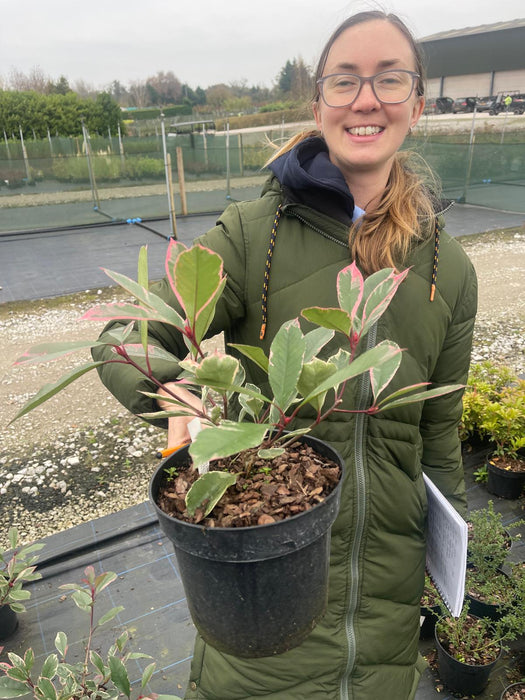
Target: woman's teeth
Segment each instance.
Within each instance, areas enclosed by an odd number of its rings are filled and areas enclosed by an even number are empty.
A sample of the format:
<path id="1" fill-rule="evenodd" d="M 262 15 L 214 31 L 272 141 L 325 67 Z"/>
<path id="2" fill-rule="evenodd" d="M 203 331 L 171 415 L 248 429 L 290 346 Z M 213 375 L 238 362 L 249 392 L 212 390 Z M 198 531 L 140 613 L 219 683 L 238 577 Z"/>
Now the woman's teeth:
<path id="1" fill-rule="evenodd" d="M 352 135 L 361 136 L 377 134 L 382 130 L 381 127 L 375 126 L 365 126 L 367 127 L 361 126 L 363 127 L 356 127 L 348 129 L 348 132 Z"/>

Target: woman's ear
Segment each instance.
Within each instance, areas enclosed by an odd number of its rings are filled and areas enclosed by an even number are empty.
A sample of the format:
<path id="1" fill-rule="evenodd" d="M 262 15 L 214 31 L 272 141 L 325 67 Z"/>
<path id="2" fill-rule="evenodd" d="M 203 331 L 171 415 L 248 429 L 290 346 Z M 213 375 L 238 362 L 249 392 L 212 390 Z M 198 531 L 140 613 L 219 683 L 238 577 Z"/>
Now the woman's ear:
<path id="1" fill-rule="evenodd" d="M 419 96 L 416 101 L 413 108 L 412 115 L 410 123 L 410 128 L 414 128 L 418 122 L 423 112 L 426 102 L 424 96 Z"/>

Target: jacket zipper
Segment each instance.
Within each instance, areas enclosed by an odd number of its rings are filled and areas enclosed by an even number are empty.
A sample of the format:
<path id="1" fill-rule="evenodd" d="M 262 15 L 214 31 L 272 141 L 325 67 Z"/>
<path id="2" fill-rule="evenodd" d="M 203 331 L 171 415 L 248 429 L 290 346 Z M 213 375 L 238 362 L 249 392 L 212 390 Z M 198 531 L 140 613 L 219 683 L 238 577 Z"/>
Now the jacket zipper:
<path id="1" fill-rule="evenodd" d="M 292 208 L 287 208 L 287 212 L 291 214 L 304 224 L 304 225 L 318 233 L 327 239 L 340 245 L 348 249 L 348 242 L 344 242 L 332 236 L 305 219 L 301 216 Z"/>
<path id="2" fill-rule="evenodd" d="M 356 643 L 354 627 L 354 618 L 358 603 L 359 581 L 359 556 L 364 530 L 366 511 L 366 486 L 364 456 L 364 439 L 368 417 L 366 413 L 356 413 L 354 452 L 356 484 L 356 523 L 350 556 L 349 568 L 350 572 L 350 586 L 349 599 L 345 622 L 345 628 L 348 652 L 346 668 L 341 678 L 340 687 L 340 700 L 349 700 L 348 683 L 355 664 L 356 654 Z M 359 385 L 359 397 L 358 406 L 359 410 L 364 410 L 367 406 L 370 399 L 370 385 L 368 373 L 361 375 Z M 371 349 L 376 344 L 377 328 L 375 323 L 369 330 L 367 338 L 367 350 Z"/>

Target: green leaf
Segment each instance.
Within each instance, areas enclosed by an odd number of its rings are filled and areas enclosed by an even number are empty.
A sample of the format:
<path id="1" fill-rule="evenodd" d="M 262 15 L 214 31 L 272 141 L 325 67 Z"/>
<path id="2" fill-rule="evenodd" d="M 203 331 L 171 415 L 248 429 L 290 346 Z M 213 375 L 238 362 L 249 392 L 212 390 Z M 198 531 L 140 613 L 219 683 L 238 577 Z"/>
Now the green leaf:
<path id="1" fill-rule="evenodd" d="M 17 602 L 29 599 L 32 596 L 29 590 L 11 588 L 9 592 L 10 601 Z"/>
<path id="2" fill-rule="evenodd" d="M 28 673 L 30 672 L 34 664 L 34 653 L 31 647 L 27 649 L 24 655 L 24 663 Z"/>
<path id="3" fill-rule="evenodd" d="M 6 672 L 10 679 L 17 680 L 25 683 L 28 677 L 28 673 L 23 668 L 12 667 Z"/>
<path id="4" fill-rule="evenodd" d="M 12 420 L 7 424 L 9 425 L 21 417 L 46 401 L 77 379 L 89 371 L 106 363 L 103 360 L 96 362 L 90 362 L 74 369 L 62 376 L 57 382 L 44 385 L 18 412 Z"/>
<path id="5" fill-rule="evenodd" d="M 190 444 L 189 451 L 195 468 L 220 457 L 225 457 L 253 447 L 258 447 L 262 442 L 267 431 L 267 426 L 253 423 L 239 423 L 223 421 L 219 427 L 212 427 L 201 430 L 194 441 Z"/>
<path id="6" fill-rule="evenodd" d="M 156 667 L 156 663 L 154 662 L 150 664 L 144 669 L 144 670 L 141 681 L 141 687 L 144 688 L 149 682 L 151 678 Z"/>
<path id="7" fill-rule="evenodd" d="M 257 454 L 260 458 L 265 459 L 273 459 L 281 455 L 285 452 L 285 448 L 281 447 L 272 447 L 274 448 L 260 449 Z"/>
<path id="8" fill-rule="evenodd" d="M 332 375 L 336 373 L 337 369 L 333 363 L 327 362 L 316 358 L 303 366 L 297 387 L 300 394 L 304 397 L 312 394 L 319 385 Z M 310 402 L 318 413 L 321 409 L 325 400 L 327 391 L 316 396 L 314 400 Z"/>
<path id="9" fill-rule="evenodd" d="M 364 284 L 362 275 L 356 264 L 353 263 L 339 272 L 337 279 L 337 292 L 339 305 L 341 309 L 347 313 L 351 321 L 354 319 L 360 304 L 363 294 Z"/>
<path id="10" fill-rule="evenodd" d="M 132 294 L 141 303 L 152 311 L 152 315 L 156 317 L 156 320 L 161 320 L 180 329 L 184 328 L 184 320 L 176 310 L 153 292 L 149 291 L 133 280 L 121 274 L 104 269 L 104 272 L 118 284 Z M 133 305 L 116 302 L 115 303 L 101 306 L 87 312 L 82 318 L 87 319 L 98 318 L 90 313 L 98 308 L 106 308 L 109 312 L 111 308 L 121 308 L 128 307 L 132 309 Z M 119 317 L 112 315 L 111 318 Z M 128 318 L 135 318 L 132 315 Z"/>
<path id="11" fill-rule="evenodd" d="M 57 693 L 55 688 L 53 684 L 49 678 L 45 677 L 40 677 L 38 681 L 37 686 L 41 694 L 40 697 L 44 700 L 57 700 Z"/>
<path id="12" fill-rule="evenodd" d="M 17 546 L 18 540 L 18 532 L 17 528 L 13 526 L 9 528 L 8 533 L 8 537 L 11 550 L 15 550 Z"/>
<path id="13" fill-rule="evenodd" d="M 463 389 L 465 385 L 457 384 L 455 385 L 450 385 L 415 393 L 392 401 L 390 401 L 390 397 L 386 397 L 378 406 L 379 411 L 386 410 L 397 406 L 406 405 L 433 398 L 439 397 Z"/>
<path id="14" fill-rule="evenodd" d="M 301 372 L 305 350 L 305 341 L 297 319 L 282 325 L 276 334 L 270 346 L 268 373 L 268 378 L 274 397 L 274 402 L 284 413 L 297 396 L 297 383 Z"/>
<path id="15" fill-rule="evenodd" d="M 138 264 L 138 283 L 147 290 L 149 285 L 148 275 L 147 246 L 141 246 L 139 253 Z M 148 321 L 141 321 L 139 324 L 140 333 L 142 345 L 145 353 L 147 353 L 148 341 Z"/>
<path id="16" fill-rule="evenodd" d="M 191 487 L 186 496 L 185 502 L 190 516 L 193 516 L 198 508 L 205 507 L 204 518 L 210 513 L 229 487 L 235 484 L 238 476 L 227 472 L 209 471 L 201 476 Z"/>
<path id="17" fill-rule="evenodd" d="M 261 347 L 242 344 L 229 343 L 228 346 L 234 348 L 257 365 L 261 369 L 266 373 L 268 373 L 268 359 Z"/>
<path id="18" fill-rule="evenodd" d="M 14 698 L 26 696 L 32 693 L 31 689 L 24 683 L 11 679 L 7 676 L 2 676 L 0 679 L 0 698 Z"/>
<path id="19" fill-rule="evenodd" d="M 58 666 L 58 658 L 56 654 L 50 654 L 46 659 L 43 665 L 41 672 L 41 676 L 51 679 L 55 676 Z"/>
<path id="20" fill-rule="evenodd" d="M 320 328 L 316 328 L 304 335 L 305 345 L 305 349 L 304 362 L 309 362 L 314 359 L 320 351 L 334 336 L 334 332 L 335 331 L 321 327 Z"/>
<path id="21" fill-rule="evenodd" d="M 335 308 L 310 307 L 302 310 L 301 315 L 307 320 L 319 326 L 336 331 L 340 332 L 349 337 L 351 330 L 351 321 L 349 315 L 343 310 Z"/>
<path id="22" fill-rule="evenodd" d="M 95 577 L 94 581 L 95 589 L 95 593 L 99 593 L 117 579 L 117 574 L 114 572 L 105 572 Z"/>
<path id="23" fill-rule="evenodd" d="M 93 321 L 127 320 L 146 321 L 155 321 L 174 326 L 181 332 L 184 328 L 184 324 L 183 320 L 174 309 L 166 305 L 165 310 L 161 311 L 157 310 L 145 305 L 140 305 L 127 302 L 111 302 L 113 303 L 103 304 L 89 309 L 81 318 L 82 320 Z"/>
<path id="24" fill-rule="evenodd" d="M 235 385 L 235 379 L 239 371 L 239 360 L 229 355 L 216 352 L 209 356 L 203 359 L 195 369 L 195 379 L 197 383 L 210 387 L 224 390 Z"/>
<path id="25" fill-rule="evenodd" d="M 127 671 L 121 660 L 115 656 L 110 656 L 108 660 L 111 673 L 111 680 L 120 691 L 129 698 L 131 693 L 130 684 Z"/>
<path id="26" fill-rule="evenodd" d="M 317 396 L 332 388 L 339 386 L 342 382 L 346 381 L 386 362 L 394 355 L 402 352 L 397 344 L 390 341 L 387 341 L 367 351 L 353 360 L 350 365 L 338 370 L 326 380 L 319 385 L 311 394 L 304 398 L 302 405 L 309 403 Z"/>
<path id="27" fill-rule="evenodd" d="M 382 315 L 387 309 L 399 286 L 408 274 L 409 268 L 398 274 L 395 274 L 393 269 L 384 269 L 375 273 L 365 280 L 364 289 L 365 295 L 363 305 L 361 333 L 365 333 Z"/>
<path id="28" fill-rule="evenodd" d="M 216 306 L 224 290 L 226 283 L 226 277 L 223 277 L 217 289 L 210 298 L 207 304 L 197 313 L 194 331 L 196 341 L 199 345 L 201 343 L 214 318 Z"/>
<path id="29" fill-rule="evenodd" d="M 24 605 L 20 603 L 11 603 L 13 604 L 9 604 L 12 611 L 18 613 L 25 613 L 26 609 Z"/>
<path id="30" fill-rule="evenodd" d="M 91 649 L 90 654 L 90 660 L 93 665 L 99 672 L 104 677 L 106 673 L 106 668 L 104 664 L 103 660 L 99 654 Z"/>
<path id="31" fill-rule="evenodd" d="M 402 353 L 399 353 L 377 367 L 373 367 L 370 371 L 370 377 L 374 403 L 376 402 L 378 397 L 391 381 L 395 375 L 400 365 L 402 357 Z M 383 343 L 379 343 L 376 347 L 381 347 Z"/>
<path id="32" fill-rule="evenodd" d="M 197 315 L 203 312 L 204 309 L 214 298 L 216 302 L 216 292 L 224 285 L 222 271 L 223 263 L 219 255 L 200 245 L 195 245 L 179 254 L 173 266 L 173 274 L 175 281 L 174 291 L 185 312 L 190 327 L 195 328 Z"/>
<path id="33" fill-rule="evenodd" d="M 97 625 L 99 627 L 114 619 L 118 614 L 124 610 L 124 606 L 116 606 L 106 613 L 98 620 Z"/>
<path id="34" fill-rule="evenodd" d="M 14 365 L 48 362 L 72 353 L 79 350 L 107 344 L 94 340 L 80 340 L 78 341 L 44 343 L 33 346 L 15 361 Z"/>
<path id="35" fill-rule="evenodd" d="M 76 590 L 71 597 L 75 603 L 81 610 L 88 611 L 91 609 L 93 603 L 92 598 L 90 594 L 84 590 Z"/>
<path id="36" fill-rule="evenodd" d="M 253 396 L 247 396 L 241 393 L 238 397 L 239 403 L 244 411 L 255 420 L 257 420 L 264 405 L 264 399 Z M 262 396 L 259 387 L 248 382 L 245 387 Z"/>

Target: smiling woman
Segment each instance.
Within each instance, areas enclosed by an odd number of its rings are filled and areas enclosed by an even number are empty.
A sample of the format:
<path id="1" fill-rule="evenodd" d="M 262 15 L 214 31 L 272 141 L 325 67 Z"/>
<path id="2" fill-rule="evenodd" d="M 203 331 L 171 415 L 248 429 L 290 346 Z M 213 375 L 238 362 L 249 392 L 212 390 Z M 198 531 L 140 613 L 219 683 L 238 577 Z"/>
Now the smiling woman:
<path id="1" fill-rule="evenodd" d="M 256 344 L 267 354 L 281 325 L 297 317 L 303 307 L 338 307 L 345 290 L 335 284 L 341 271 L 354 261 L 365 276 L 390 266 L 408 272 L 387 310 L 360 340 L 355 350 L 358 355 L 389 339 L 407 350 L 392 384 L 401 395 L 403 385 L 464 384 L 467 379 L 477 294 L 475 272 L 460 246 L 444 232 L 439 199 L 399 149 L 424 109 L 424 80 L 420 52 L 408 30 L 396 16 L 371 11 L 350 17 L 333 33 L 320 58 L 312 107 L 318 130 L 297 135 L 277 152 L 269 164 L 270 175 L 258 200 L 232 204 L 199 243 L 222 257 L 226 281 L 208 335 L 223 331 L 227 348 L 241 359 L 247 382 L 264 392 L 270 380 L 259 364 L 249 362 L 235 349 Z M 426 505 L 423 471 L 461 513 L 466 509 L 458 426 L 462 411 L 460 392 L 408 408 L 398 404 L 382 415 L 367 415 L 374 386 L 366 379 L 347 383 L 336 410 L 317 424 L 313 433 L 333 445 L 346 461 L 340 511 L 332 530 L 327 614 L 300 646 L 275 656 L 247 659 L 224 654 L 197 636 L 186 700 L 346 700 L 413 699 L 418 685 L 419 604 L 424 582 Z M 99 368 L 102 381 L 121 402 L 137 414 L 151 414 L 167 401 L 132 368 L 111 361 Z M 148 323 L 148 342 L 182 358 L 188 353 L 182 334 L 160 322 Z M 161 424 L 168 429 L 169 446 L 188 438 L 188 416 L 172 415 Z M 181 397 L 180 368 L 174 362 L 155 373 L 170 393 Z M 166 277 L 153 290 L 170 306 L 180 311 L 180 301 Z M 335 337 L 327 344 L 323 362 L 334 356 L 344 362 L 344 343 Z M 289 429 L 304 429 L 312 415 L 300 410 Z M 96 360 L 111 360 L 102 344 L 93 351 Z M 138 327 L 128 337 L 128 343 L 142 343 Z M 114 321 L 100 339 L 105 340 L 116 332 Z M 359 337 L 359 329 L 349 330 L 349 338 Z"/>

